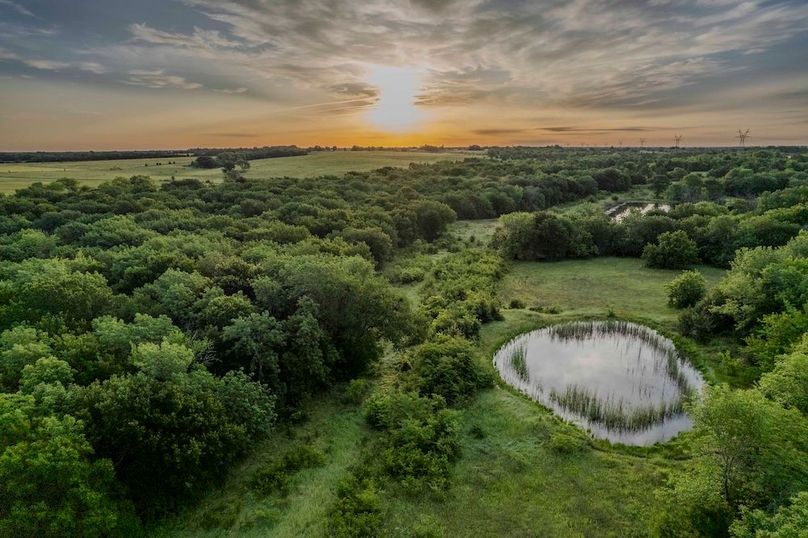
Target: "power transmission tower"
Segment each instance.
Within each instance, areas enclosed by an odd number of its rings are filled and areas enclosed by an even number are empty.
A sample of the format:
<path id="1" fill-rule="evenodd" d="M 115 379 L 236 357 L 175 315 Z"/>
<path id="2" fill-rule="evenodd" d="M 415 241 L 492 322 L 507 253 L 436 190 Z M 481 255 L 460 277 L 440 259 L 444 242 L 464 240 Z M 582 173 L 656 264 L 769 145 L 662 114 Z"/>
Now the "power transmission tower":
<path id="1" fill-rule="evenodd" d="M 646 140 L 645 138 L 640 138 L 640 148 L 643 148 L 645 144 Z"/>
<path id="2" fill-rule="evenodd" d="M 735 137 L 739 139 L 740 145 L 741 147 L 745 147 L 745 145 L 746 139 L 750 137 L 750 129 L 745 129 L 747 130 L 743 131 L 739 129 L 738 131 L 738 135 Z"/>
<path id="3" fill-rule="evenodd" d="M 675 148 L 679 148 L 681 140 L 683 139 L 682 135 L 676 135 L 674 136 Z"/>
<path id="4" fill-rule="evenodd" d="M 623 139 L 619 139 L 618 142 L 619 147 L 622 147 L 623 143 Z"/>

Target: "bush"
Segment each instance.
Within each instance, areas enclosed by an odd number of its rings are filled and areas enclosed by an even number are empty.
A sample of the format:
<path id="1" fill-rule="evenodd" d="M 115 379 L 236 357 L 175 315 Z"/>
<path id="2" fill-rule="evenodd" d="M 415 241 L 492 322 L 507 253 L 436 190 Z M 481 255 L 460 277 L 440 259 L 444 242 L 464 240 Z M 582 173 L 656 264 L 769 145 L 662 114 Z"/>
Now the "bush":
<path id="1" fill-rule="evenodd" d="M 668 297 L 668 304 L 673 307 L 678 308 L 685 308 L 693 306 L 704 297 L 706 290 L 706 281 L 703 275 L 699 271 L 692 270 L 684 272 L 677 277 L 666 286 Z"/>
<path id="2" fill-rule="evenodd" d="M 659 235 L 656 244 L 650 243 L 644 247 L 642 257 L 648 267 L 667 269 L 684 269 L 698 261 L 697 246 L 687 235 L 684 231 L 679 230 L 671 232 L 665 232 Z"/>
<path id="3" fill-rule="evenodd" d="M 250 482 L 252 490 L 264 495 L 275 493 L 286 495 L 289 490 L 291 476 L 300 470 L 318 467 L 325 463 L 325 454 L 317 448 L 309 445 L 302 445 L 285 453 L 283 457 L 264 466 L 257 471 Z"/>
<path id="4" fill-rule="evenodd" d="M 512 299 L 509 304 L 509 308 L 516 309 L 521 309 L 525 308 L 525 303 L 522 301 L 518 299 Z"/>
<path id="5" fill-rule="evenodd" d="M 358 405 L 362 404 L 369 392 L 371 387 L 371 383 L 370 380 L 362 378 L 356 378 L 358 379 L 351 380 L 346 387 L 343 397 L 343 402 L 350 404 Z"/>
<path id="6" fill-rule="evenodd" d="M 382 514 L 378 491 L 373 482 L 367 479 L 353 476 L 338 485 L 337 502 L 328 515 L 328 535 L 337 538 L 349 538 L 371 536 L 378 536 L 382 523 Z"/>
<path id="7" fill-rule="evenodd" d="M 450 405 L 472 397 L 480 387 L 486 384 L 486 378 L 475 363 L 474 356 L 474 349 L 467 340 L 459 338 L 440 336 L 415 348 L 411 355 L 413 386 L 423 396 L 439 395 Z"/>
<path id="8" fill-rule="evenodd" d="M 414 393 L 391 392 L 374 394 L 366 403 L 366 419 L 371 426 L 384 432 L 377 440 L 376 458 L 382 473 L 401 481 L 405 488 L 411 491 L 419 491 L 425 487 L 433 491 L 440 491 L 447 488 L 451 464 L 460 454 L 458 418 L 456 412 L 448 409 L 440 398 L 434 399 L 421 397 Z"/>

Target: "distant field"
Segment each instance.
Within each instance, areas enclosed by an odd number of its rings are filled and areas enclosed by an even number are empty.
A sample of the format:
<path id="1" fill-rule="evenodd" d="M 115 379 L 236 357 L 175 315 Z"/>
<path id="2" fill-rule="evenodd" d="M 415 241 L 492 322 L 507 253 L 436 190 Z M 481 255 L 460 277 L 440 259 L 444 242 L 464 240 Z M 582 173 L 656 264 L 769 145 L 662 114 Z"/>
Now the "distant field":
<path id="1" fill-rule="evenodd" d="M 134 175 L 146 175 L 158 181 L 166 181 L 172 178 L 194 178 L 218 181 L 223 177 L 220 169 L 205 170 L 190 168 L 191 156 L 166 159 L 147 159 L 41 163 L 0 164 L 0 193 L 9 193 L 36 182 L 50 182 L 63 178 L 72 178 L 92 187 L 116 177 L 130 177 Z M 410 162 L 429 163 L 445 160 L 456 160 L 475 155 L 469 152 L 448 152 L 442 153 L 379 151 L 339 151 L 335 152 L 322 152 L 301 156 L 254 160 L 246 177 L 259 178 L 284 176 L 307 177 L 329 174 L 341 174 L 351 171 L 365 171 L 388 166 L 406 167 Z M 177 163 L 169 166 L 168 161 Z"/>
<path id="2" fill-rule="evenodd" d="M 527 306 L 560 307 L 566 314 L 604 314 L 610 307 L 619 315 L 634 315 L 672 322 L 677 316 L 679 311 L 667 306 L 667 296 L 663 286 L 681 272 L 674 270 L 662 270 L 645 268 L 641 260 L 634 258 L 611 258 L 606 257 L 584 260 L 574 260 L 541 263 L 533 262 L 515 262 L 503 281 L 501 296 L 507 305 L 513 298 L 523 301 Z M 696 268 L 706 277 L 709 286 L 715 285 L 725 272 L 716 268 L 701 266 Z"/>

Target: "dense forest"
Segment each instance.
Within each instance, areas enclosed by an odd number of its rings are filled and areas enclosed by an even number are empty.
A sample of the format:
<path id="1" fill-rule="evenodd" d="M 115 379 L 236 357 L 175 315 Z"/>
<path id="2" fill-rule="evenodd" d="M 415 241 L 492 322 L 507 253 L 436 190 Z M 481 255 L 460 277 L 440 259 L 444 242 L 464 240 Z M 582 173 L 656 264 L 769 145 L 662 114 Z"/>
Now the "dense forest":
<path id="1" fill-rule="evenodd" d="M 614 256 L 642 259 L 647 267 L 686 270 L 699 263 L 728 270 L 717 285 L 708 289 L 700 272 L 685 271 L 668 285 L 669 302 L 681 312 L 673 330 L 711 384 L 690 410 L 696 427 L 656 457 L 689 462 L 674 469 L 654 495 L 654 509 L 643 533 L 658 536 L 800 536 L 808 520 L 808 153 L 799 149 L 734 150 L 640 150 L 535 148 L 492 148 L 486 157 L 311 178 L 245 179 L 240 173 L 249 159 L 269 156 L 263 147 L 222 164 L 216 150 L 195 150 L 226 170 L 222 184 L 187 179 L 158 184 L 145 177 L 120 178 L 91 189 L 71 180 L 31 185 L 0 201 L 0 536 L 133 536 L 194 505 L 262 442 L 306 421 L 306 403 L 338 390 L 345 405 L 362 410 L 366 440 L 356 463 L 340 484 L 324 524 L 330 536 L 384 536 L 384 494 L 442 499 L 452 491 L 453 470 L 461 460 L 461 413 L 498 380 L 481 364 L 478 343 L 483 327 L 524 304 L 502 304 L 496 290 L 512 264 Z M 321 464 L 328 455 L 312 448 L 280 455 L 251 479 L 252 490 L 266 494 L 284 490 L 294 472 Z M 602 211 L 624 193 L 643 192 L 660 206 L 616 220 Z M 492 241 L 446 233 L 453 222 L 498 219 Z M 592 441 L 574 432 L 553 435 L 547 442 L 571 459 Z M 407 286 L 418 285 L 419 300 L 406 297 Z M 413 535 L 440 536 L 435 527 Z M 495 435 L 473 429 L 471 436 Z"/>

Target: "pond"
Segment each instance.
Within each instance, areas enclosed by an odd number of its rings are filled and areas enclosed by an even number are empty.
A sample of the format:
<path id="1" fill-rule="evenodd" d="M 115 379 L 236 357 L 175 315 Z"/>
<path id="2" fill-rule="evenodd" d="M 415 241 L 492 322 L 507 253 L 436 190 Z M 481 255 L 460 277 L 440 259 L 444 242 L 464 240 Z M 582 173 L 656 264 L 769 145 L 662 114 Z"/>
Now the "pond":
<path id="1" fill-rule="evenodd" d="M 586 429 L 595 437 L 629 445 L 648 445 L 666 441 L 693 425 L 683 408 L 686 400 L 703 389 L 704 382 L 698 371 L 680 355 L 671 341 L 648 327 L 624 321 L 610 320 L 573 322 L 539 329 L 518 336 L 498 350 L 493 361 L 503 380 L 564 418 Z"/>

